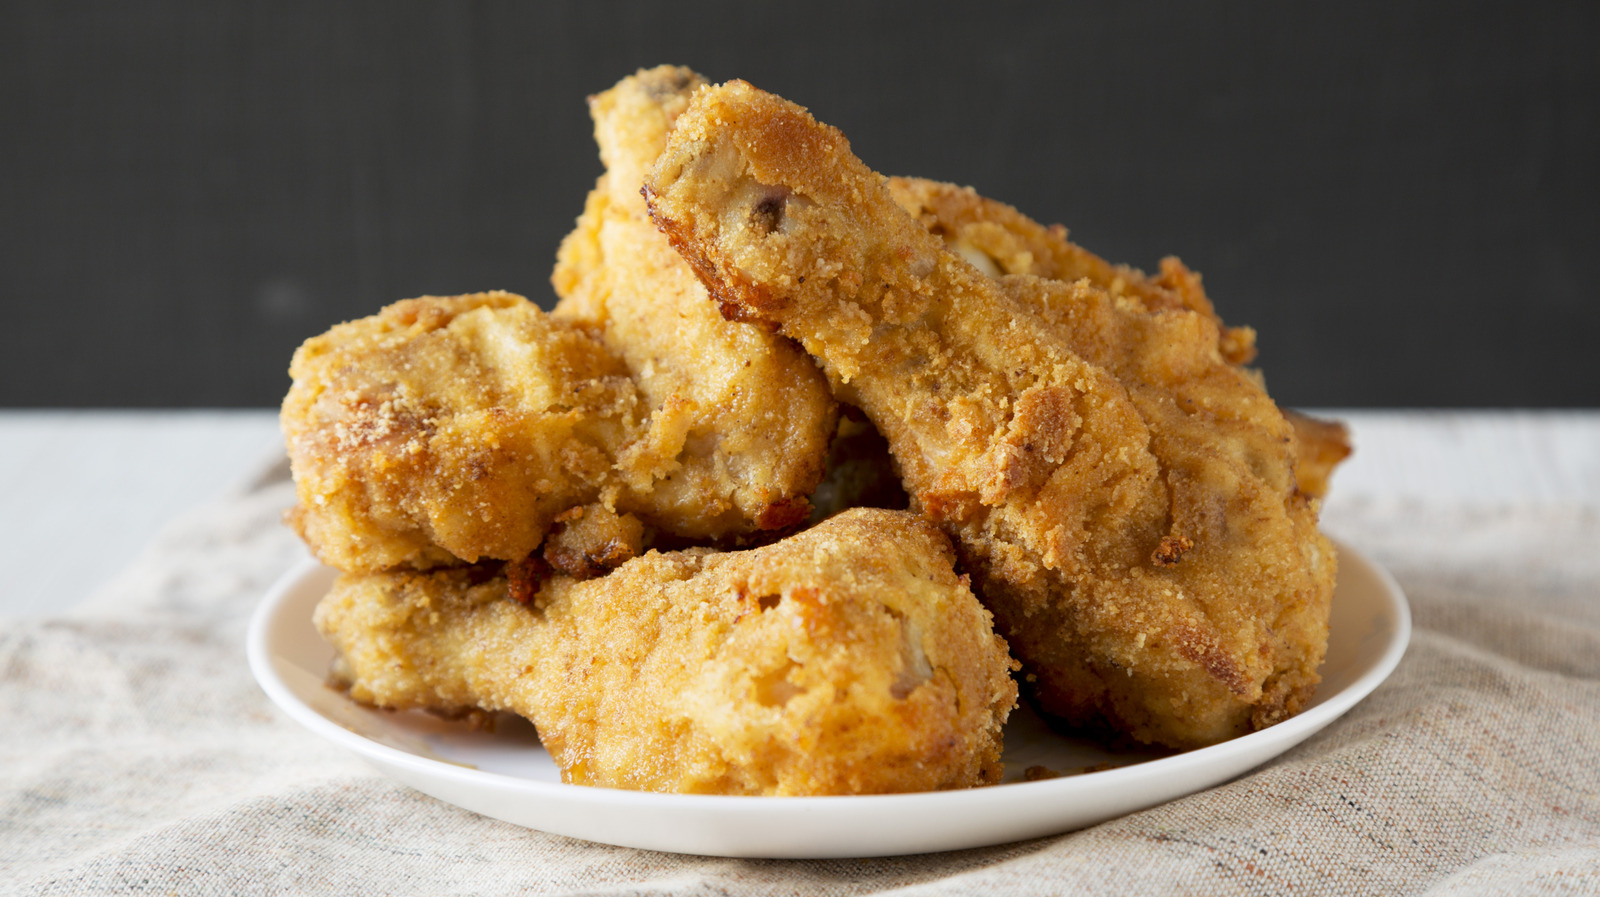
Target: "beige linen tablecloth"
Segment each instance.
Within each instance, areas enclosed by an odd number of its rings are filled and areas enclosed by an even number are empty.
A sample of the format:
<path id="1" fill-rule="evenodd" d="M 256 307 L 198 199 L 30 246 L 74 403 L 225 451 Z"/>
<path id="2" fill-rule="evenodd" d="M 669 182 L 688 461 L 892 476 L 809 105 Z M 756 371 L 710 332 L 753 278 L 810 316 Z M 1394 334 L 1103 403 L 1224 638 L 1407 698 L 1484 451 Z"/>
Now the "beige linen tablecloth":
<path id="1" fill-rule="evenodd" d="M 0 893 L 9 894 L 402 894 L 948 894 L 1600 894 L 1600 514 L 1594 507 L 1335 503 L 1328 529 L 1390 567 L 1409 594 L 1417 626 L 1410 650 L 1393 677 L 1347 716 L 1287 755 L 1222 787 L 1076 833 L 996 848 L 892 859 L 825 861 L 750 861 L 676 856 L 579 842 L 479 817 L 397 785 L 297 726 L 271 706 L 249 675 L 243 645 L 248 618 L 267 586 L 303 553 L 278 520 L 292 493 L 280 464 L 237 493 L 178 520 L 130 569 L 69 618 L 8 621 L 0 635 Z"/>

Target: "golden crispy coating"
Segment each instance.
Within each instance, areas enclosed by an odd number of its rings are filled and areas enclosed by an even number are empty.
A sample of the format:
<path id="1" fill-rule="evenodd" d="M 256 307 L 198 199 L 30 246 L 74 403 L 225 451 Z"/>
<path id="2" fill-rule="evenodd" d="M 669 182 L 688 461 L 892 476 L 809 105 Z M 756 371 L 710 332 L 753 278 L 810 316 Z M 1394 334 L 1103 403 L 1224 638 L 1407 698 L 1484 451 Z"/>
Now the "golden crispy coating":
<path id="1" fill-rule="evenodd" d="M 1063 225 L 1041 225 L 1008 205 L 982 196 L 970 188 L 915 178 L 890 178 L 887 185 L 896 202 L 933 234 L 943 237 L 947 246 L 989 276 L 1027 274 L 1054 280 L 1073 281 L 1083 279 L 1114 296 L 1135 296 L 1151 311 L 1184 307 L 1209 319 L 1219 331 L 1219 350 L 1230 363 L 1245 364 L 1255 357 L 1255 332 L 1249 327 L 1225 327 L 1202 287 L 1200 277 L 1173 256 L 1161 260 L 1159 276 L 1152 278 L 1128 266 L 1115 265 L 1069 241 Z"/>
<path id="2" fill-rule="evenodd" d="M 704 287 L 649 221 L 640 191 L 645 172 L 664 147 L 672 119 L 686 106 L 690 92 L 705 81 L 688 69 L 664 66 L 636 73 L 590 101 L 600 153 L 607 169 L 590 195 L 576 230 L 563 241 L 552 281 L 561 299 L 554 316 L 596 327 L 638 383 L 650 414 L 646 436 L 618 459 L 633 491 L 648 498 L 647 516 L 673 535 L 697 539 L 725 537 L 758 529 L 778 529 L 801 523 L 808 513 L 806 497 L 820 481 L 837 411 L 824 379 L 811 360 L 793 344 L 757 326 L 724 320 L 709 302 Z"/>
<path id="3" fill-rule="evenodd" d="M 1292 426 L 1296 437 L 1297 453 L 1296 477 L 1300 490 L 1315 498 L 1326 498 L 1333 470 L 1353 453 L 1349 430 L 1342 422 L 1317 418 L 1302 413 L 1286 410 L 1285 416 Z"/>
<path id="4" fill-rule="evenodd" d="M 1153 279 L 1129 267 L 1113 265 L 1067 240 L 1067 230 L 1060 225 L 1043 226 L 1005 204 L 983 197 L 970 188 L 913 178 L 890 178 L 887 183 L 896 202 L 932 233 L 943 238 L 947 247 L 991 277 L 1025 274 L 1066 282 L 1084 279 L 1113 296 L 1135 295 L 1149 311 L 1186 308 L 1209 319 L 1219 330 L 1218 351 L 1232 364 L 1247 364 L 1255 355 L 1255 332 L 1249 327 L 1226 327 L 1201 286 L 1200 277 L 1175 258 L 1162 259 L 1160 276 Z M 1325 498 L 1332 470 L 1351 453 L 1348 431 L 1342 423 L 1321 420 L 1287 410 L 1283 412 L 1296 436 L 1296 480 L 1301 490 L 1314 498 Z"/>
<path id="5" fill-rule="evenodd" d="M 418 567 L 477 558 L 520 559 L 538 547 L 557 514 L 620 492 L 612 472 L 617 452 L 642 435 L 645 409 L 626 370 L 590 332 L 551 320 L 525 299 L 504 292 L 405 300 L 367 318 L 340 325 L 300 346 L 291 363 L 293 382 L 280 414 L 300 500 L 289 520 L 321 560 L 344 570 L 371 571 L 404 564 Z"/>
<path id="6" fill-rule="evenodd" d="M 507 599 L 507 580 L 473 568 L 343 576 L 316 610 L 316 625 L 339 651 L 352 697 L 386 708 L 447 711 L 512 710 L 532 720 L 567 782 L 641 790 L 728 794 L 805 795 L 922 791 L 998 782 L 1002 725 L 1016 698 L 1009 657 L 986 612 L 953 570 L 947 539 L 913 514 L 864 509 L 849 512 L 768 547 L 741 552 L 652 552 L 592 581 L 549 578 L 529 606 Z"/>
<path id="7" fill-rule="evenodd" d="M 1140 297 L 1149 309 L 1188 308 L 1215 321 L 1220 337 L 1219 350 L 1231 363 L 1242 364 L 1253 358 L 1255 334 L 1250 328 L 1224 326 L 1200 285 L 1200 278 L 1174 257 L 1162 260 L 1162 276 L 1154 280 L 1131 268 L 1114 265 L 1069 242 L 1064 226 L 1039 224 L 1008 205 L 983 197 L 970 188 L 920 179 L 892 177 L 887 182 L 895 201 L 930 232 L 943 238 L 948 248 L 994 279 L 1011 274 L 1029 274 L 1050 279 L 1072 281 L 1084 278 L 1115 296 L 1131 293 Z M 850 506 L 904 508 L 907 503 L 886 444 L 869 422 L 841 417 L 824 480 L 812 497 L 814 521 Z M 1325 498 L 1333 469 L 1351 453 L 1348 431 L 1340 422 L 1322 420 L 1284 409 L 1296 437 L 1296 481 L 1300 490 L 1315 498 Z"/>
<path id="8" fill-rule="evenodd" d="M 850 154 L 845 138 L 785 101 L 736 82 L 696 93 L 646 183 L 651 215 L 726 308 L 775 324 L 819 359 L 840 398 L 859 406 L 885 436 L 918 508 L 953 533 L 1000 628 L 1033 678 L 1044 709 L 1078 726 L 1109 725 L 1140 740 L 1182 747 L 1209 744 L 1277 721 L 1297 711 L 1312 694 L 1325 645 L 1335 557 L 1316 527 L 1314 503 L 1294 488 L 1292 429 L 1254 379 L 1226 358 L 1216 320 L 1194 307 L 1196 300 L 1151 303 L 1133 290 L 1116 296 L 1086 279 L 1068 284 L 1020 274 L 993 280 L 966 263 L 897 206 L 883 180 Z"/>

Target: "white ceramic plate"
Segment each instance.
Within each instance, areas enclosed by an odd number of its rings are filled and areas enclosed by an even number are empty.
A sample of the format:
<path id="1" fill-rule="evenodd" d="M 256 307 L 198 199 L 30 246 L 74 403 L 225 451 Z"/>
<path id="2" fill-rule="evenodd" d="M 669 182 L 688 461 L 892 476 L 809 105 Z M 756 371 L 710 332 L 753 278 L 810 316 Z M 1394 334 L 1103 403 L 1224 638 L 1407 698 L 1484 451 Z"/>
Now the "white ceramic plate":
<path id="1" fill-rule="evenodd" d="M 310 561 L 290 571 L 271 589 L 254 616 L 248 637 L 249 662 L 258 682 L 274 702 L 298 722 L 413 788 L 466 809 L 538 830 L 616 845 L 682 853 L 740 857 L 810 858 L 900 855 L 984 846 L 1071 831 L 1199 791 L 1230 779 L 1286 751 L 1342 715 L 1379 685 L 1397 665 L 1409 641 L 1411 622 L 1403 592 L 1385 571 L 1348 547 L 1340 546 L 1340 567 L 1322 684 L 1310 708 L 1281 724 L 1214 746 L 1176 755 L 1115 753 L 1051 732 L 1026 710 L 1014 713 L 1005 733 L 1007 784 L 969 790 L 886 796 L 783 798 L 671 795 L 565 785 L 530 725 L 517 719 L 491 733 L 475 732 L 422 713 L 388 713 L 365 708 L 323 685 L 333 653 L 311 625 L 313 607 L 326 593 L 337 573 Z M 1025 768 L 1037 765 L 1064 772 L 1097 768 L 1091 772 L 1032 782 L 1019 781 Z"/>

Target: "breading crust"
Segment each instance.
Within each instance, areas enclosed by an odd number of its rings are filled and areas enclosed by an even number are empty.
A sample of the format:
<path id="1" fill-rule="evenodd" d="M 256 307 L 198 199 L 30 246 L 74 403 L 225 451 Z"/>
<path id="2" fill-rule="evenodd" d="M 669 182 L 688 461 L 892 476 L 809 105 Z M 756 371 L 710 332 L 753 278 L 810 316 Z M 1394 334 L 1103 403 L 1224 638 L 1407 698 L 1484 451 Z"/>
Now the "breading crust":
<path id="1" fill-rule="evenodd" d="M 509 599 L 506 578 L 483 568 L 343 576 L 316 610 L 316 625 L 339 652 L 352 697 L 381 707 L 443 711 L 510 710 L 530 718 L 569 783 L 688 793 L 803 795 L 923 791 L 998 782 L 1002 725 L 1017 696 L 1009 657 L 987 614 L 952 568 L 948 540 L 932 526 L 908 513 L 859 508 L 770 546 L 741 552 L 651 552 L 596 580 L 549 577 L 526 607 Z"/>
<path id="2" fill-rule="evenodd" d="M 346 571 L 372 571 L 402 565 L 421 568 L 460 560 L 519 559 L 538 548 L 557 515 L 573 507 L 615 498 L 621 489 L 613 472 L 620 449 L 641 438 L 645 408 L 626 370 L 591 331 L 553 321 L 525 298 L 500 292 L 406 300 L 307 341 L 295 354 L 289 371 L 294 380 L 280 414 L 299 499 L 288 519 L 322 561 Z"/>

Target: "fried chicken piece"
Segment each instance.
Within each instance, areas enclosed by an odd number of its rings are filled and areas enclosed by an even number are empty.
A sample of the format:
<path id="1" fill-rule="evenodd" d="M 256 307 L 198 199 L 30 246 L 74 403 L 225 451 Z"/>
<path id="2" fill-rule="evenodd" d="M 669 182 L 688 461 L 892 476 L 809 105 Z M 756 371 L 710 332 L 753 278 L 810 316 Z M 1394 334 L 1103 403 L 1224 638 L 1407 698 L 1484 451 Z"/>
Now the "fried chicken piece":
<path id="1" fill-rule="evenodd" d="M 613 468 L 620 450 L 640 439 L 645 427 L 645 406 L 624 366 L 589 331 L 551 320 L 523 297 L 500 292 L 403 300 L 368 318 L 340 325 L 300 346 L 291 363 L 292 384 L 280 416 L 300 500 L 289 521 L 321 560 L 346 571 L 371 571 L 402 565 L 420 567 L 486 558 L 517 560 L 536 550 L 558 515 L 576 506 L 624 497 Z"/>
<path id="2" fill-rule="evenodd" d="M 810 795 L 924 791 L 999 782 L 1002 726 L 1016 699 L 1011 660 L 987 613 L 953 570 L 948 539 L 909 513 L 862 509 L 841 514 L 812 529 L 762 548 L 728 554 L 702 549 L 645 555 L 594 581 L 548 578 L 528 607 L 507 599 L 507 579 L 474 568 L 343 576 L 315 611 L 316 625 L 342 657 L 336 669 L 356 699 L 388 709 L 510 710 L 530 718 L 568 783 L 643 790 L 717 794 Z"/>
<path id="3" fill-rule="evenodd" d="M 1140 740 L 1183 748 L 1210 744 L 1278 721 L 1302 708 L 1318 681 L 1335 566 L 1332 547 L 1316 530 L 1314 502 L 1294 488 L 1292 429 L 1256 381 L 1224 356 L 1216 321 L 1191 307 L 1150 306 L 1137 294 L 1114 295 L 1086 280 L 1066 283 L 1022 275 L 991 279 L 965 262 L 896 205 L 883 180 L 852 155 L 843 136 L 787 102 L 737 82 L 698 92 L 645 184 L 652 216 L 722 304 L 744 317 L 770 321 L 818 358 L 840 398 L 861 408 L 886 437 L 917 508 L 951 532 L 1001 630 L 1028 671 L 1042 709 L 1077 727 L 1107 726 Z"/>
<path id="4" fill-rule="evenodd" d="M 689 69 L 664 66 L 639 72 L 589 100 L 601 156 L 607 168 L 590 195 L 577 227 L 562 243 L 552 282 L 561 299 L 554 316 L 596 327 L 638 383 L 649 413 L 646 436 L 618 459 L 633 491 L 649 495 L 650 517 L 673 535 L 695 539 L 724 538 L 757 530 L 784 529 L 807 519 L 807 497 L 821 479 L 837 412 L 825 381 L 808 356 L 792 343 L 754 325 L 724 320 L 709 302 L 704 287 L 649 220 L 640 191 L 646 170 L 663 149 L 671 122 L 687 104 L 690 93 L 706 82 Z"/>
<path id="5" fill-rule="evenodd" d="M 729 416 L 732 432 L 686 430 L 693 442 L 682 448 L 683 463 L 658 480 L 640 469 L 657 469 L 650 452 L 673 408 L 651 412 L 639 386 L 592 328 L 552 318 L 524 299 L 505 292 L 407 300 L 307 341 L 296 353 L 281 417 L 299 495 L 289 520 L 322 561 L 346 571 L 369 572 L 402 565 L 418 568 L 481 559 L 518 560 L 537 550 L 559 514 L 592 503 L 639 518 L 626 525 L 677 539 L 734 539 L 752 532 L 790 527 L 803 520 L 826 455 L 818 455 L 813 429 L 833 426 L 834 402 L 797 410 L 798 429 L 786 430 L 776 407 L 764 409 L 765 438 L 752 430 L 757 420 Z M 636 554 L 643 533 L 622 537 L 634 549 L 608 555 L 614 563 Z M 703 515 L 692 515 L 694 496 L 702 498 Z M 808 359 L 802 358 L 809 376 L 820 376 Z M 568 550 L 572 563 L 593 567 Z"/>
<path id="6" fill-rule="evenodd" d="M 894 200 L 930 232 L 943 238 L 947 247 L 991 277 L 1025 274 L 1062 281 L 1086 280 L 1114 296 L 1133 295 L 1151 311 L 1186 308 L 1211 320 L 1219 332 L 1218 350 L 1229 363 L 1244 365 L 1255 357 L 1255 333 L 1251 328 L 1225 326 L 1202 288 L 1200 278 L 1173 256 L 1162 260 L 1160 277 L 1151 278 L 1132 268 L 1114 265 L 1069 241 L 1064 226 L 1038 224 L 1009 205 L 983 197 L 970 188 L 914 178 L 889 178 L 888 185 Z M 1284 410 L 1296 436 L 1296 480 L 1300 490 L 1317 499 L 1325 498 L 1332 470 L 1351 453 L 1348 430 L 1342 424 Z"/>

